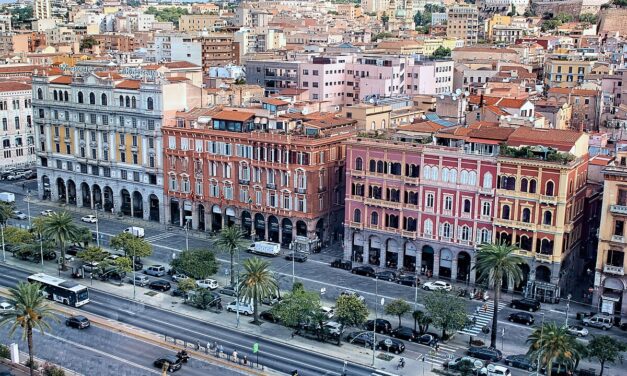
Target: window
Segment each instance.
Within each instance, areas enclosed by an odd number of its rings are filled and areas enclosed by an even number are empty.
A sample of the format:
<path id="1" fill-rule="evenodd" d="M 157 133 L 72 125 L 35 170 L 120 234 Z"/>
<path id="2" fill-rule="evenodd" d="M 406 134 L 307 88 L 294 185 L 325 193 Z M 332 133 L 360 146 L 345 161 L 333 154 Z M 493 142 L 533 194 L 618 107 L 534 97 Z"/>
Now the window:
<path id="1" fill-rule="evenodd" d="M 450 223 L 446 222 L 441 225 L 441 236 L 446 239 L 450 239 L 452 236 L 452 227 Z"/>
<path id="2" fill-rule="evenodd" d="M 361 223 L 361 210 L 356 208 L 353 214 L 353 222 L 357 223 Z"/>
<path id="3" fill-rule="evenodd" d="M 136 99 L 133 95 L 132 99 L 132 103 L 131 107 L 133 108 L 136 108 Z"/>
<path id="4" fill-rule="evenodd" d="M 502 213 L 501 218 L 504 219 L 509 220 L 510 218 L 510 206 L 508 205 L 503 205 L 502 209 Z"/>
<path id="5" fill-rule="evenodd" d="M 461 227 L 460 232 L 460 239 L 463 241 L 469 241 L 470 237 L 470 231 L 469 227 L 464 225 L 464 226 Z"/>
<path id="6" fill-rule="evenodd" d="M 124 163 L 126 162 L 126 153 L 124 152 L 120 152 L 120 161 Z"/>
<path id="7" fill-rule="evenodd" d="M 101 96 L 101 105 L 105 106 L 108 105 L 107 95 L 104 92 Z"/>
<path id="8" fill-rule="evenodd" d="M 430 219 L 426 219 L 424 223 L 424 235 L 431 236 L 433 235 L 433 223 Z"/>
<path id="9" fill-rule="evenodd" d="M 38 88 L 37 93 L 37 99 L 42 100 L 43 100 L 43 93 L 41 88 Z M 81 95 L 83 94 L 79 92 L 79 95 Z M 81 102 L 83 101 L 79 102 L 79 103 L 83 103 Z"/>
<path id="10" fill-rule="evenodd" d="M 528 192 L 531 193 L 536 193 L 537 183 L 537 181 L 533 179 L 529 181 L 529 188 Z"/>
<path id="11" fill-rule="evenodd" d="M 185 193 L 189 193 L 191 188 L 191 186 L 190 181 L 188 177 L 183 177 L 181 181 L 181 192 Z"/>
<path id="12" fill-rule="evenodd" d="M 529 223 L 531 219 L 531 210 L 528 208 L 524 208 L 522 212 L 522 219 L 521 217 L 522 222 Z"/>
<path id="13" fill-rule="evenodd" d="M 614 226 L 614 230 L 613 235 L 620 236 L 624 236 L 624 221 L 622 220 L 616 220 Z"/>
<path id="14" fill-rule="evenodd" d="M 521 180 L 520 187 L 520 191 L 523 192 L 527 192 L 528 190 L 528 180 L 526 178 L 522 178 Z"/>
<path id="15" fill-rule="evenodd" d="M 452 196 L 445 196 L 444 201 L 444 210 L 449 211 L 453 210 L 452 209 L 452 206 L 453 200 Z"/>
<path id="16" fill-rule="evenodd" d="M 463 203 L 463 212 L 466 213 L 470 213 L 471 211 L 471 201 L 469 199 L 465 199 Z"/>
<path id="17" fill-rule="evenodd" d="M 552 212 L 548 211 L 545 211 L 543 215 L 543 225 L 548 225 L 548 226 L 552 225 Z"/>
<path id="18" fill-rule="evenodd" d="M 89 94 L 89 104 L 93 105 L 96 104 L 95 94 L 93 92 Z"/>
<path id="19" fill-rule="evenodd" d="M 363 162 L 361 158 L 357 158 L 355 162 L 355 169 L 359 171 L 361 171 L 363 168 Z"/>
<path id="20" fill-rule="evenodd" d="M 491 214 L 491 206 L 490 202 L 486 202 L 488 201 L 482 203 L 482 216 L 490 216 Z"/>
<path id="21" fill-rule="evenodd" d="M 152 98 L 150 97 L 148 97 L 147 102 L 147 109 L 149 110 L 153 110 L 154 108 L 154 103 Z"/>
<path id="22" fill-rule="evenodd" d="M 434 205 L 434 194 L 432 193 L 427 193 L 426 197 L 426 201 L 425 206 L 428 208 L 433 209 Z"/>
<path id="23" fill-rule="evenodd" d="M 546 185 L 545 195 L 549 196 L 553 196 L 554 194 L 554 184 L 552 181 L 548 181 Z"/>
<path id="24" fill-rule="evenodd" d="M 172 174 L 172 175 L 169 176 L 169 190 L 172 191 L 177 191 L 178 185 L 176 176 Z"/>
<path id="25" fill-rule="evenodd" d="M 482 229 L 481 231 L 480 229 L 480 242 L 483 243 L 487 243 L 491 242 L 491 233 L 490 231 L 486 229 Z"/>
<path id="26" fill-rule="evenodd" d="M 372 211 L 371 216 L 370 224 L 374 226 L 378 226 L 379 222 L 379 216 L 377 212 L 373 212 Z"/>

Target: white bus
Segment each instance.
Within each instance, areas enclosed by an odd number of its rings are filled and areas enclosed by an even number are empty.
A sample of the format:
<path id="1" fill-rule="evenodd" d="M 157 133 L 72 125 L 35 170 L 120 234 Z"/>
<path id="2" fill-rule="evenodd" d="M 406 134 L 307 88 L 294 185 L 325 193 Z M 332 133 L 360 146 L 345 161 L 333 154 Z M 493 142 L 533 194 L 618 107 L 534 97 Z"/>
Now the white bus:
<path id="1" fill-rule="evenodd" d="M 47 298 L 70 306 L 79 307 L 89 302 L 89 295 L 88 288 L 85 286 L 72 281 L 65 280 L 42 273 L 38 273 L 28 277 L 28 281 L 32 283 L 38 283 L 42 285 L 43 289 L 46 293 Z"/>

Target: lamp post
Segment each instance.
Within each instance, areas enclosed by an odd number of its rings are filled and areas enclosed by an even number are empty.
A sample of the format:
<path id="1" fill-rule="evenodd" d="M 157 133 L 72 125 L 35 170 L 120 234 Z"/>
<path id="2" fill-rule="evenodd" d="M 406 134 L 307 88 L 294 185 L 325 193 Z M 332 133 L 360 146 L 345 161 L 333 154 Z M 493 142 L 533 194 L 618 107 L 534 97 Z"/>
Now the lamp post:
<path id="1" fill-rule="evenodd" d="M 95 221 L 96 227 L 96 238 L 97 246 L 100 247 L 100 243 L 99 228 L 98 212 L 98 208 L 99 204 L 96 204 L 95 207 L 95 213 L 96 223 Z"/>
<path id="2" fill-rule="evenodd" d="M 541 351 L 541 347 L 538 352 L 537 361 L 536 371 L 536 375 L 540 375 L 540 365 Z M 544 323 L 544 312 L 542 312 L 541 315 L 542 315 L 541 328 L 540 342 L 540 346 L 542 346 L 543 329 Z"/>
<path id="3" fill-rule="evenodd" d="M 376 344 L 376 328 L 378 312 L 379 297 L 378 296 L 378 278 L 379 277 L 375 276 L 375 318 L 373 324 L 373 345 L 372 352 L 373 350 L 372 357 L 372 366 L 374 367 L 375 362 Z M 379 304 L 383 305 L 384 303 L 384 298 L 381 298 L 381 303 Z"/>
<path id="4" fill-rule="evenodd" d="M 6 263 L 5 244 L 4 232 L 4 228 L 5 224 L 4 223 L 0 223 L 0 229 L 2 240 L 2 254 L 3 262 Z"/>
<path id="5" fill-rule="evenodd" d="M 43 248 L 43 237 L 41 233 L 39 234 L 40 248 L 40 256 L 42 274 L 44 271 L 44 265 Z M 29 217 L 30 219 L 30 216 Z"/>
<path id="6" fill-rule="evenodd" d="M 236 314 L 236 328 L 240 327 L 239 326 L 240 320 L 240 257 L 239 250 L 240 249 L 236 248 L 237 254 L 237 266 L 238 264 L 237 272 L 236 293 L 237 293 Z"/>
<path id="7" fill-rule="evenodd" d="M 416 274 L 414 284 L 414 311 L 417 311 L 417 307 L 418 289 L 418 277 Z"/>
<path id="8" fill-rule="evenodd" d="M 185 223 L 185 227 L 186 241 L 186 251 L 189 251 L 189 224 L 190 220 L 188 218 Z"/>
<path id="9" fill-rule="evenodd" d="M 30 189 L 27 194 L 26 200 L 27 204 L 27 213 L 28 217 L 29 229 L 30 229 L 32 224 L 31 223 L 30 203 L 30 198 L 31 196 Z"/>
<path id="10" fill-rule="evenodd" d="M 133 300 L 137 299 L 136 298 L 136 270 L 135 266 L 136 258 L 136 252 L 135 247 L 133 247 L 132 266 L 133 274 L 132 272 L 133 278 Z"/>
<path id="11" fill-rule="evenodd" d="M 572 295 L 570 294 L 568 294 L 567 297 L 566 313 L 565 322 L 565 327 L 568 327 L 568 318 L 570 305 L 570 301 L 572 297 Z"/>

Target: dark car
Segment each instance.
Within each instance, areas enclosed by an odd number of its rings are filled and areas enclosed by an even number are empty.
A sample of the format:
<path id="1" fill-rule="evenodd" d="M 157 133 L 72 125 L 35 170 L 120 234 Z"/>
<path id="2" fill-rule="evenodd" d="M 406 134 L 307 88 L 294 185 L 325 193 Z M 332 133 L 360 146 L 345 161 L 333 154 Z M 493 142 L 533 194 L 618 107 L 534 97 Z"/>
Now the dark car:
<path id="1" fill-rule="evenodd" d="M 182 290 L 181 290 L 177 288 L 177 289 L 172 290 L 172 296 L 179 297 L 187 298 L 188 297 L 188 293 L 186 291 Z"/>
<path id="2" fill-rule="evenodd" d="M 289 252 L 285 257 L 286 260 L 298 262 L 303 262 L 307 261 L 307 256 L 305 253 L 299 252 Z"/>
<path id="3" fill-rule="evenodd" d="M 347 335 L 346 340 L 349 343 L 356 345 L 360 345 L 364 347 L 372 348 L 374 341 L 373 333 L 370 331 L 364 331 L 360 332 L 352 332 Z"/>
<path id="4" fill-rule="evenodd" d="M 339 258 L 331 262 L 331 267 L 338 268 L 346 270 L 351 270 L 352 268 L 352 262 L 350 261 L 346 261 Z"/>
<path id="5" fill-rule="evenodd" d="M 518 355 L 511 355 L 506 357 L 504 361 L 506 365 L 517 368 L 524 369 L 528 371 L 533 371 L 535 368 L 533 363 L 530 358 L 523 354 Z"/>
<path id="6" fill-rule="evenodd" d="M 84 329 L 89 327 L 90 323 L 89 319 L 83 316 L 77 315 L 79 316 L 72 316 L 67 318 L 65 322 L 66 326 L 79 329 Z"/>
<path id="7" fill-rule="evenodd" d="M 376 276 L 375 275 L 375 271 L 372 267 L 368 266 L 359 266 L 351 269 L 351 273 L 354 274 L 372 277 Z"/>
<path id="8" fill-rule="evenodd" d="M 531 312 L 532 312 L 536 311 L 540 309 L 540 302 L 534 299 L 524 298 L 526 299 L 516 299 L 512 300 L 510 306 L 515 309 L 519 309 L 524 310 Z"/>
<path id="9" fill-rule="evenodd" d="M 392 281 L 392 282 L 396 281 L 398 277 L 397 276 L 395 272 L 391 271 L 380 271 L 382 272 L 375 273 L 375 277 L 381 280 Z"/>
<path id="10" fill-rule="evenodd" d="M 376 319 L 376 332 L 386 334 L 390 332 L 392 328 L 391 324 L 388 320 L 382 319 Z M 370 331 L 374 330 L 373 326 L 375 325 L 375 321 L 373 320 L 368 320 L 365 324 L 365 329 Z"/>
<path id="11" fill-rule="evenodd" d="M 168 363 L 168 366 L 167 371 L 170 372 L 174 372 L 181 369 L 182 365 L 182 359 L 174 356 L 169 355 L 165 355 L 158 358 L 153 362 L 154 366 L 160 369 L 162 369 L 164 363 Z"/>
<path id="12" fill-rule="evenodd" d="M 134 264 L 134 269 L 135 271 L 139 271 L 143 270 L 144 266 L 142 262 L 137 258 L 136 257 Z"/>
<path id="13" fill-rule="evenodd" d="M 417 276 L 413 275 L 400 275 L 397 280 L 397 283 L 403 285 L 407 286 L 416 287 L 420 282 L 419 278 Z"/>
<path id="14" fill-rule="evenodd" d="M 393 353 L 398 354 L 402 353 L 405 349 L 405 346 L 403 342 L 397 339 L 391 338 L 385 338 L 387 339 L 380 340 L 377 344 L 377 349 L 382 350 L 388 351 Z"/>
<path id="15" fill-rule="evenodd" d="M 430 346 L 434 346 L 439 342 L 439 338 L 436 335 L 429 333 L 422 335 L 418 337 L 417 342 L 420 344 Z"/>
<path id="16" fill-rule="evenodd" d="M 99 273 L 98 278 L 103 281 L 106 281 L 111 279 L 116 280 L 122 280 L 126 278 L 126 272 L 120 270 L 116 268 L 107 268 L 101 273 Z"/>
<path id="17" fill-rule="evenodd" d="M 412 329 L 412 328 L 400 326 L 391 331 L 390 334 L 393 337 L 403 339 L 411 342 L 416 341 L 419 336 L 420 336 L 420 333 Z"/>
<path id="18" fill-rule="evenodd" d="M 533 324 L 535 320 L 532 314 L 525 312 L 517 312 L 509 315 L 508 319 L 510 322 L 514 322 L 524 324 L 528 326 Z"/>
<path id="19" fill-rule="evenodd" d="M 260 313 L 260 318 L 264 320 L 269 322 L 276 323 L 280 321 L 279 317 L 274 314 L 271 310 L 267 310 Z"/>
<path id="20" fill-rule="evenodd" d="M 222 294 L 230 296 L 235 296 L 237 295 L 237 291 L 235 286 L 223 286 L 219 291 L 220 294 Z"/>
<path id="21" fill-rule="evenodd" d="M 484 347 L 473 347 L 469 348 L 467 352 L 469 356 L 479 359 L 484 360 L 489 360 L 493 362 L 499 362 L 502 358 L 502 352 L 496 349 L 483 346 Z"/>
<path id="22" fill-rule="evenodd" d="M 57 253 L 54 251 L 47 251 L 49 252 L 44 252 L 43 256 L 44 260 L 51 261 L 56 260 L 57 256 Z"/>
<path id="23" fill-rule="evenodd" d="M 157 280 L 149 283 L 148 287 L 155 290 L 162 291 L 167 291 L 171 289 L 171 284 L 167 281 L 161 280 Z"/>
<path id="24" fill-rule="evenodd" d="M 70 246 L 69 246 L 65 253 L 68 255 L 77 256 L 78 253 L 82 251 L 83 251 L 84 248 L 83 247 L 79 245 L 74 244 Z"/>

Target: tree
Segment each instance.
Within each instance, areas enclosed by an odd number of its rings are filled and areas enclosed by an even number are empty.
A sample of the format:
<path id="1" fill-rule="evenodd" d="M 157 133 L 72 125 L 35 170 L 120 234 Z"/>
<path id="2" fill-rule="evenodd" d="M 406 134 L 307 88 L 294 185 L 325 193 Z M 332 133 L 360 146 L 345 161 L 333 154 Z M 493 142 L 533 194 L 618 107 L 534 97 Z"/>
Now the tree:
<path id="1" fill-rule="evenodd" d="M 422 334 L 427 332 L 430 324 L 432 323 L 432 319 L 424 312 L 419 310 L 416 310 L 412 312 L 412 317 L 414 320 L 414 331 L 418 325 L 418 331 Z"/>
<path id="2" fill-rule="evenodd" d="M 296 288 L 290 293 L 286 294 L 281 302 L 275 306 L 273 310 L 285 325 L 289 327 L 297 327 L 308 320 L 314 312 L 320 311 L 320 296 L 315 292 L 311 292 L 301 288 Z"/>
<path id="3" fill-rule="evenodd" d="M 132 263 L 130 258 L 126 257 L 118 257 L 110 264 L 113 266 L 119 271 L 121 272 L 128 273 L 133 271 L 133 268 Z"/>
<path id="4" fill-rule="evenodd" d="M 440 46 L 433 52 L 432 56 L 433 58 L 440 59 L 447 58 L 451 56 L 451 50 L 450 48 L 446 48 L 442 46 Z"/>
<path id="5" fill-rule="evenodd" d="M 431 292 L 425 299 L 425 307 L 428 315 L 431 319 L 433 324 L 437 327 L 442 329 L 442 339 L 447 338 L 447 333 L 465 328 L 468 319 L 466 311 L 465 301 L 461 298 L 442 290 Z"/>
<path id="6" fill-rule="evenodd" d="M 561 21 L 554 19 L 550 19 L 542 22 L 541 29 L 543 31 L 547 31 L 556 29 L 557 27 L 562 25 Z"/>
<path id="7" fill-rule="evenodd" d="M 131 234 L 127 233 L 122 233 L 115 236 L 110 239 L 110 244 L 113 249 L 123 251 L 126 257 L 149 257 L 152 253 L 152 248 L 150 244 L 146 241 Z"/>
<path id="8" fill-rule="evenodd" d="M 579 14 L 579 21 L 582 22 L 592 24 L 596 24 L 597 22 L 597 16 L 593 14 L 589 13 Z"/>
<path id="9" fill-rule="evenodd" d="M 89 228 L 82 226 L 78 227 L 77 225 L 77 231 L 71 241 L 82 246 L 85 249 L 92 240 L 93 239 L 91 230 Z"/>
<path id="10" fill-rule="evenodd" d="M 569 368 L 574 368 L 575 364 L 580 358 L 574 337 L 569 334 L 566 327 L 560 326 L 553 322 L 549 322 L 540 327 L 536 327 L 532 333 L 528 336 L 527 342 L 530 346 L 527 353 L 531 358 L 540 359 L 540 366 L 546 366 L 547 372 L 547 376 L 551 376 L 553 364 L 556 362 L 561 365 L 565 365 Z"/>
<path id="11" fill-rule="evenodd" d="M 180 16 L 188 14 L 187 9 L 178 7 L 167 7 L 159 9 L 151 6 L 143 13 L 155 15 L 156 19 L 161 22 L 171 22 L 178 27 Z"/>
<path id="12" fill-rule="evenodd" d="M 19 327 L 22 331 L 22 338 L 27 340 L 29 355 L 29 361 L 30 375 L 34 376 L 34 360 L 33 329 L 38 329 L 42 335 L 51 328 L 48 322 L 50 320 L 57 320 L 51 308 L 45 298 L 40 284 L 34 283 L 21 282 L 14 288 L 10 288 L 8 302 L 16 308 L 12 311 L 6 312 L 0 319 L 0 326 L 10 325 L 9 335 L 12 336 Z"/>
<path id="13" fill-rule="evenodd" d="M 183 279 L 178 281 L 178 289 L 186 293 L 189 291 L 195 290 L 197 286 L 195 280 L 191 278 L 185 278 Z M 203 289 L 206 290 L 208 289 Z"/>
<path id="14" fill-rule="evenodd" d="M 468 359 L 463 359 L 465 360 L 460 361 L 456 367 L 456 369 L 460 374 L 462 376 L 470 376 L 475 375 L 476 369 L 476 368 L 472 361 Z"/>
<path id="15" fill-rule="evenodd" d="M 379 40 L 385 39 L 390 37 L 393 35 L 390 33 L 386 32 L 382 32 L 377 34 L 376 34 L 372 37 L 372 41 L 375 42 Z"/>
<path id="16" fill-rule="evenodd" d="M 42 226 L 43 224 L 42 234 L 47 237 L 55 241 L 60 248 L 61 252 L 61 260 L 60 262 L 64 271 L 66 267 L 65 262 L 65 247 L 68 242 L 75 238 L 79 228 L 74 224 L 72 216 L 67 211 L 57 213 L 53 213 L 44 220 Z"/>
<path id="17" fill-rule="evenodd" d="M 253 315 L 253 324 L 259 324 L 259 318 L 258 305 L 261 300 L 265 298 L 276 294 L 278 289 L 278 285 L 271 271 L 269 262 L 256 257 L 244 261 L 242 266 L 244 271 L 240 278 L 238 289 L 240 291 L 240 295 L 248 299 L 252 300 L 254 310 Z"/>
<path id="18" fill-rule="evenodd" d="M 80 50 L 90 49 L 97 45 L 99 45 L 99 42 L 92 36 L 88 36 L 82 39 L 80 46 Z"/>
<path id="19" fill-rule="evenodd" d="M 192 295 L 191 302 L 197 308 L 205 310 L 209 308 L 216 298 L 212 292 L 207 289 L 201 288 L 194 290 L 195 294 Z"/>
<path id="20" fill-rule="evenodd" d="M 587 358 L 598 361 L 601 364 L 599 376 L 603 376 L 606 363 L 614 364 L 617 360 L 623 363 L 623 356 L 621 352 L 627 351 L 627 345 L 611 336 L 605 335 L 600 335 L 592 338 L 587 346 Z"/>
<path id="21" fill-rule="evenodd" d="M 494 291 L 494 302 L 491 337 L 491 347 L 496 347 L 497 333 L 498 304 L 499 302 L 502 283 L 505 278 L 509 286 L 513 287 L 521 281 L 523 276 L 521 266 L 524 262 L 520 256 L 514 255 L 515 247 L 503 242 L 499 244 L 482 244 L 477 255 L 477 259 L 475 268 L 479 277 L 479 281 L 487 281 Z"/>
<path id="22" fill-rule="evenodd" d="M 22 24 L 29 22 L 33 19 L 33 7 L 31 6 L 26 6 L 28 7 L 19 8 L 15 8 L 11 10 L 12 19 L 13 25 Z"/>
<path id="23" fill-rule="evenodd" d="M 7 227 L 4 231 L 4 237 L 7 244 L 15 245 L 23 243 L 32 243 L 34 240 L 34 235 L 27 230 L 15 227 Z"/>
<path id="24" fill-rule="evenodd" d="M 178 273 L 182 273 L 189 277 L 196 279 L 203 279 L 215 274 L 218 270 L 218 262 L 216 259 L 214 252 L 206 249 L 197 249 L 195 250 L 183 251 L 176 258 L 171 261 L 172 268 Z"/>
<path id="25" fill-rule="evenodd" d="M 1 243 L 3 252 L 5 249 L 5 230 L 6 224 L 9 219 L 13 218 L 13 205 L 0 200 L 0 229 L 2 240 L 1 238 L 2 243 Z"/>
<path id="26" fill-rule="evenodd" d="M 102 262 L 110 254 L 100 247 L 89 246 L 82 252 L 77 255 L 77 257 L 86 263 Z"/>
<path id="27" fill-rule="evenodd" d="M 236 253 L 243 249 L 246 249 L 251 242 L 245 239 L 243 231 L 238 226 L 229 226 L 222 229 L 214 244 L 221 252 L 228 253 L 230 257 L 230 281 L 231 285 L 235 285 L 234 257 Z"/>
<path id="28" fill-rule="evenodd" d="M 336 300 L 335 315 L 338 322 L 344 326 L 350 326 L 357 327 L 362 325 L 366 320 L 368 316 L 368 310 L 364 302 L 354 295 L 342 295 Z"/>
<path id="29" fill-rule="evenodd" d="M 381 15 L 381 20 L 383 24 L 383 25 L 387 25 L 389 21 L 389 16 L 385 13 L 387 12 L 383 12 L 382 17 Z"/>
<path id="30" fill-rule="evenodd" d="M 409 303 L 402 299 L 397 299 L 387 304 L 386 304 L 384 309 L 385 313 L 389 315 L 393 315 L 398 317 L 399 322 L 398 326 L 401 327 L 401 321 L 402 317 L 411 311 L 411 307 Z"/>
<path id="31" fill-rule="evenodd" d="M 506 15 L 509 16 L 516 16 L 517 14 L 517 10 L 515 5 L 513 3 L 512 6 L 511 11 Z"/>

